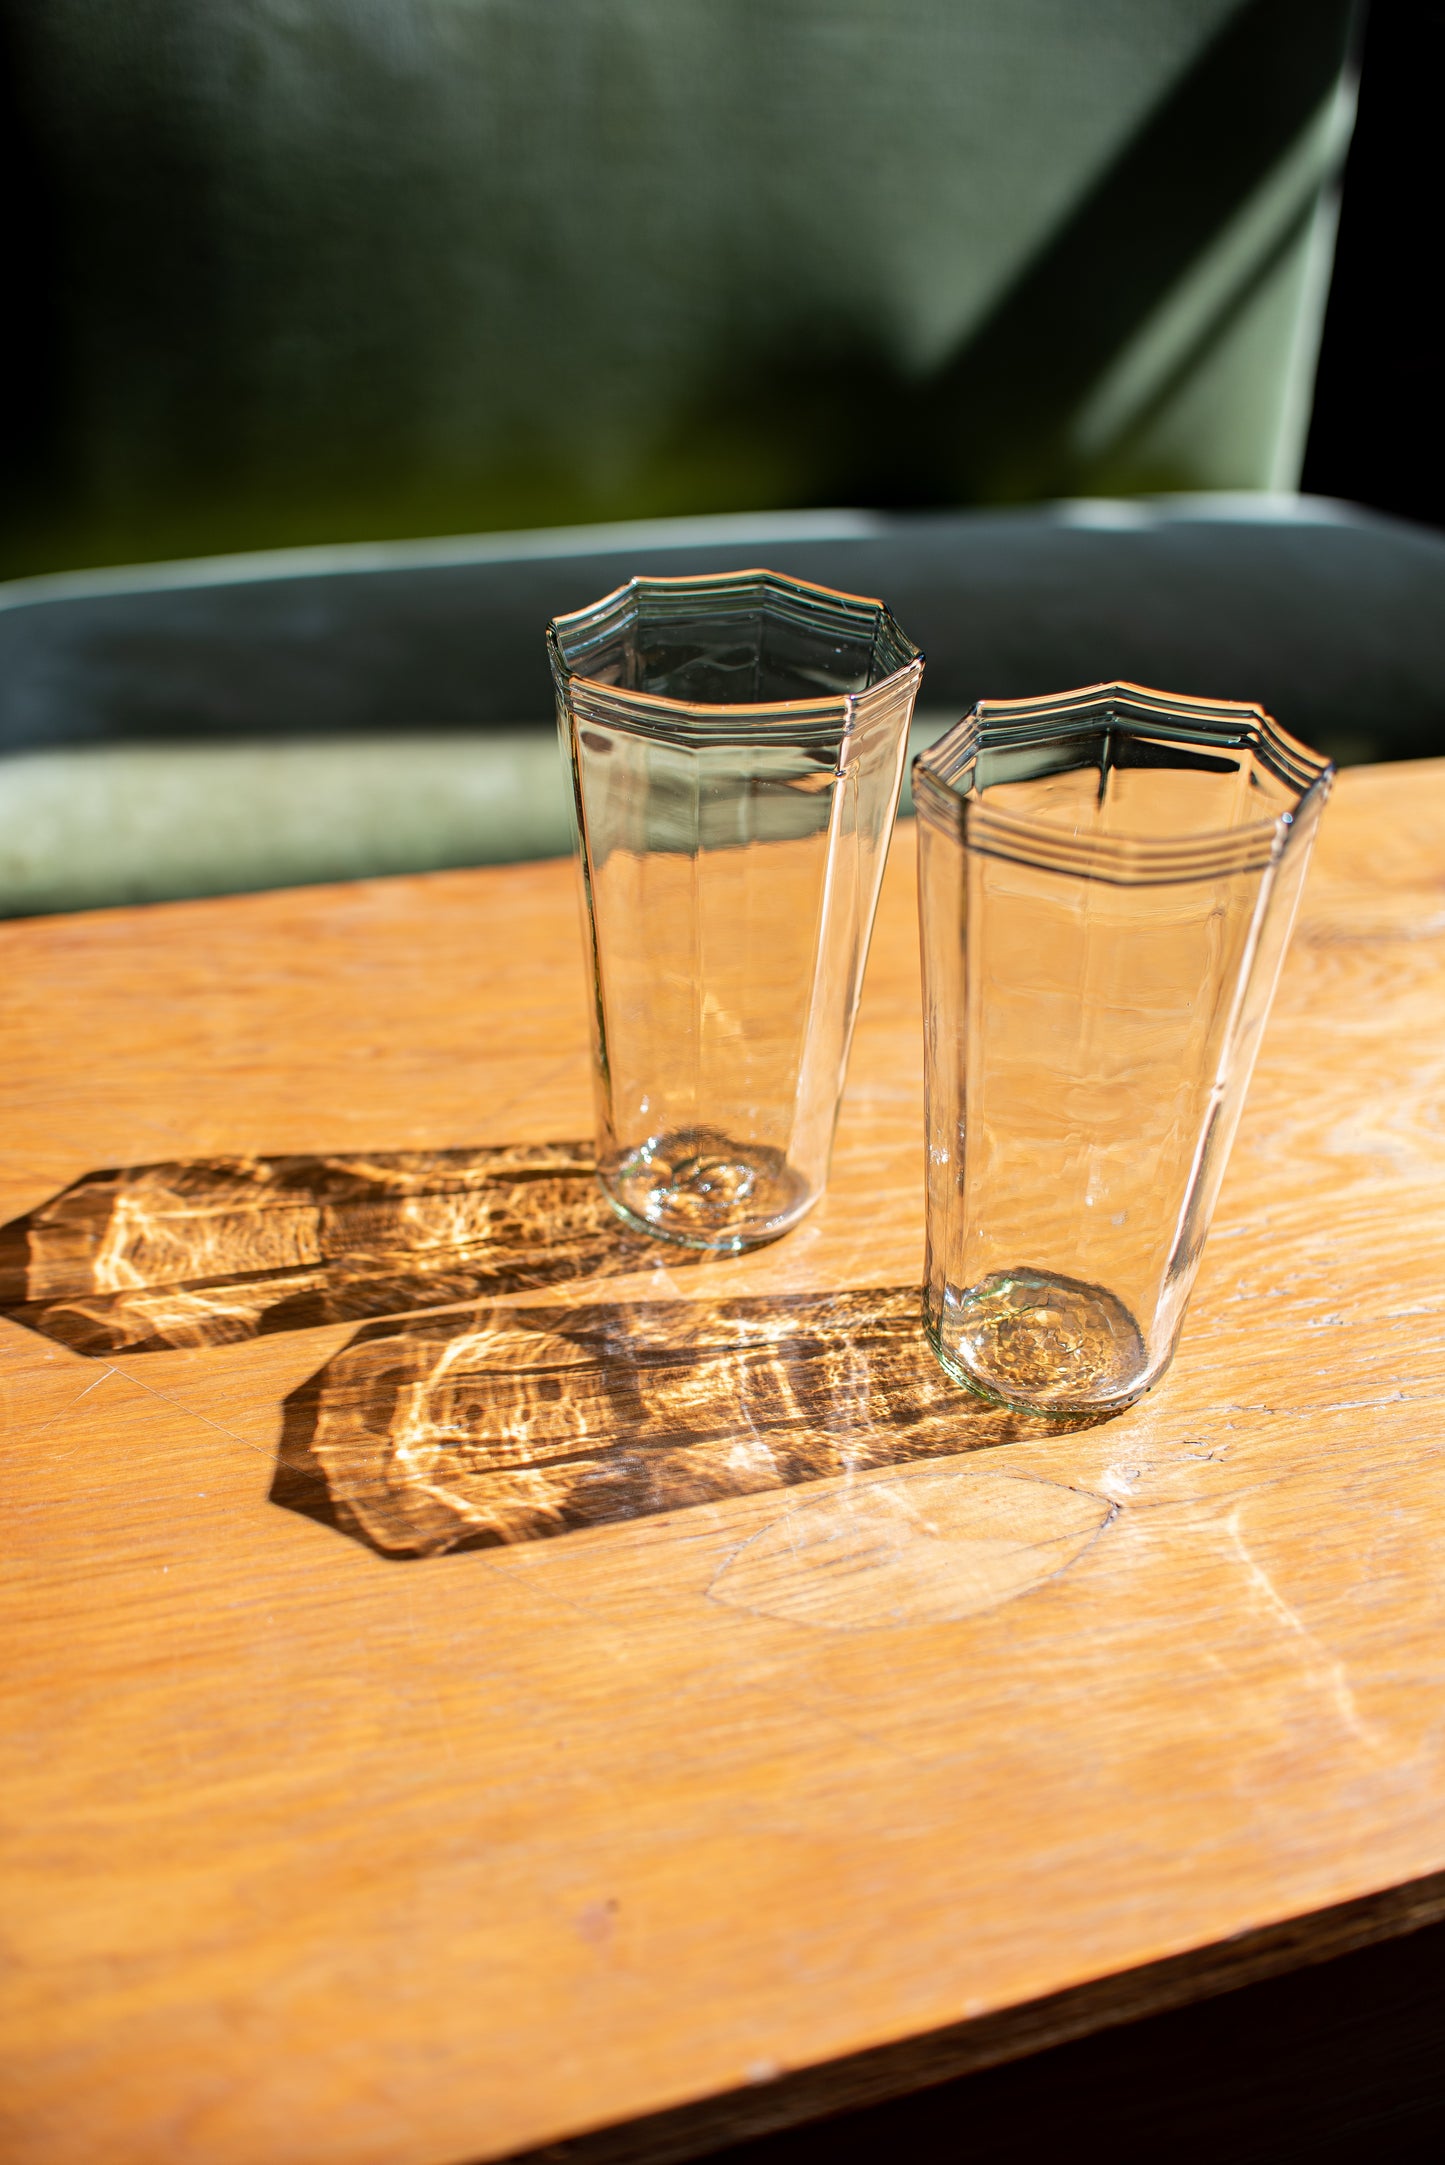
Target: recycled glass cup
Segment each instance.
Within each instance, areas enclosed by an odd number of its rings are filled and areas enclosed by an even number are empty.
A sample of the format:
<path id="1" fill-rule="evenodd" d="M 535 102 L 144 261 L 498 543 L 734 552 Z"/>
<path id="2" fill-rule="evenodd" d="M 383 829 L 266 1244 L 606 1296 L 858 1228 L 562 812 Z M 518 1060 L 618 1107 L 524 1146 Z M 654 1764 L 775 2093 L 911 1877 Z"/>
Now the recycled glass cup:
<path id="1" fill-rule="evenodd" d="M 1193 700 L 1114 683 L 1036 700 L 983 702 L 914 763 L 926 1042 L 927 1202 L 925 1334 L 946 1371 L 990 1401 L 1054 1416 L 1101 1414 L 1127 1407 L 1156 1381 L 1173 1356 L 1334 770 L 1256 707 Z"/>
<path id="2" fill-rule="evenodd" d="M 862 978 L 923 659 L 882 604 L 755 569 L 722 576 L 634 579 L 593 606 L 555 620 L 547 631 L 560 726 L 572 773 L 592 988 L 599 1178 L 613 1209 L 630 1226 L 690 1247 L 734 1251 L 778 1237 L 805 1215 L 824 1188 Z"/>

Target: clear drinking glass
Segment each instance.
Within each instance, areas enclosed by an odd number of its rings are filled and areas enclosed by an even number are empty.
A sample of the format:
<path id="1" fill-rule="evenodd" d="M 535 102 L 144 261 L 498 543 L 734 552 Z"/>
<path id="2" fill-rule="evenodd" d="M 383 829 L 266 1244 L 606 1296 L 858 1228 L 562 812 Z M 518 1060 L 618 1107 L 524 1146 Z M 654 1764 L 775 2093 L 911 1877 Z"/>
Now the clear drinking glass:
<path id="1" fill-rule="evenodd" d="M 774 1238 L 798 1222 L 823 1188 L 922 659 L 882 604 L 756 570 L 721 576 L 636 579 L 591 607 L 553 621 L 548 634 L 562 736 L 571 760 L 591 967 L 600 1182 L 615 1211 L 630 1225 L 689 1246 L 732 1251 Z"/>
<path id="2" fill-rule="evenodd" d="M 1254 706 L 1196 701 L 1117 683 L 1030 701 L 984 702 L 914 763 L 925 1006 L 927 1117 L 926 1335 L 950 1374 L 996 1403 L 1059 1415 L 1118 1411 L 1148 1390 L 1172 1358 L 1266 1019 L 1333 769 Z"/>

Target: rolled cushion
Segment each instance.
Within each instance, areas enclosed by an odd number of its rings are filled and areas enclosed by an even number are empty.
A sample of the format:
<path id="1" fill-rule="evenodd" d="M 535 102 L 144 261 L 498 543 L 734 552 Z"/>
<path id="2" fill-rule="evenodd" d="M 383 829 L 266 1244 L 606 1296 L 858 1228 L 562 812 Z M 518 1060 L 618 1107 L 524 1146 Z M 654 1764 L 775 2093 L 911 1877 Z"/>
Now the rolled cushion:
<path id="1" fill-rule="evenodd" d="M 981 697 L 1025 696 L 1120 677 L 1184 693 L 1259 701 L 1296 735 L 1343 760 L 1445 752 L 1445 538 L 1397 522 L 1310 499 L 1227 498 L 1069 502 L 1040 510 L 903 516 L 839 511 L 308 551 L 19 582 L 0 589 L 0 906 L 12 914 L 550 854 L 571 844 L 565 780 L 551 740 L 552 700 L 541 635 L 548 617 L 595 599 L 639 570 L 667 574 L 761 565 L 885 600 L 927 656 L 918 735 L 932 735 Z"/>

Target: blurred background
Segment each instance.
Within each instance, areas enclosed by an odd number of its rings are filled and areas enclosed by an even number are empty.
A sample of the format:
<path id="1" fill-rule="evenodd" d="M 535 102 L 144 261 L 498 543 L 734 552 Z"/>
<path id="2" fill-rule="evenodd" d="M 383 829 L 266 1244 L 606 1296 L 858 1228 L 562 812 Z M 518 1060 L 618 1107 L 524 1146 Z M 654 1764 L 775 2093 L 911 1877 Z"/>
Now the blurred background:
<path id="1" fill-rule="evenodd" d="M 941 0 L 97 0 L 0 0 L 1 145 L 11 206 L 0 586 L 0 910 L 51 909 L 541 853 L 569 846 L 540 629 L 630 574 L 759 563 L 884 596 L 929 656 L 923 728 L 933 732 L 973 701 L 1125 675 L 1208 696 L 1257 698 L 1340 759 L 1445 751 L 1445 471 L 1430 312 L 1442 190 L 1429 109 L 1445 58 L 1445 5 L 1413 0 Z"/>

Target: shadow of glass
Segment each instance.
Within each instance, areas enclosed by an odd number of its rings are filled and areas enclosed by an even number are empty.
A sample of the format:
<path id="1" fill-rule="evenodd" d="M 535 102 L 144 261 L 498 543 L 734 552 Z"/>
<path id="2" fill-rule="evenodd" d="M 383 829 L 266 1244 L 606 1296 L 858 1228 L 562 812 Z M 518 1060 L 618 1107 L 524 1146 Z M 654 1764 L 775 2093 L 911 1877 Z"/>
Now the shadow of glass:
<path id="1" fill-rule="evenodd" d="M 921 1336 L 918 1289 L 910 1286 L 794 1296 L 523 1309 L 490 1307 L 366 1329 L 289 1398 L 271 1501 L 316 1518 L 392 1559 L 423 1558 L 463 1548 L 542 1539 L 569 1531 L 1082 1426 L 1022 1417 L 974 1399 L 943 1375 Z"/>
<path id="2" fill-rule="evenodd" d="M 94 1172 L 0 1231 L 0 1313 L 73 1350 L 93 1355 L 219 1345 L 273 1333 L 454 1305 L 592 1275 L 613 1275 L 649 1268 L 659 1260 L 658 1243 L 624 1229 L 596 1187 L 592 1144 L 560 1142 L 432 1152 L 206 1159 Z M 672 1267 L 697 1258 L 672 1247 L 665 1254 Z"/>

